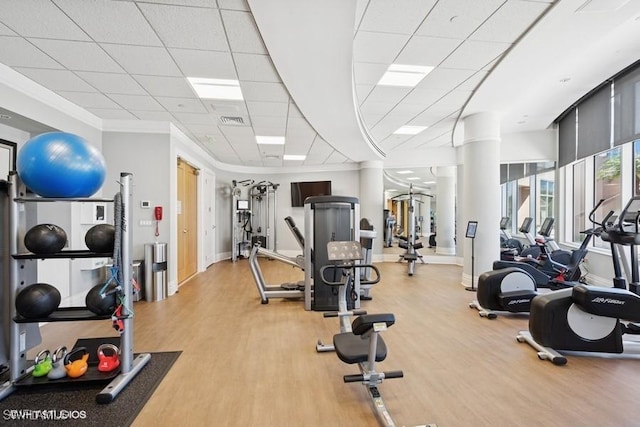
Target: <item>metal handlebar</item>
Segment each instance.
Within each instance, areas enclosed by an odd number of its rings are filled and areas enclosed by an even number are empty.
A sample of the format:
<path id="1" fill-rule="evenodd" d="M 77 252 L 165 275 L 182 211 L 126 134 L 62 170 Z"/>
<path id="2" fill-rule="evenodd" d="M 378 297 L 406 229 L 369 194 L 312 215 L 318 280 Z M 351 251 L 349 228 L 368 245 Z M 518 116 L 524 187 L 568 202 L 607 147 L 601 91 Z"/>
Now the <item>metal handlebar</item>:
<path id="1" fill-rule="evenodd" d="M 376 278 L 368 280 L 360 278 L 360 285 L 371 285 L 376 284 L 380 281 L 381 277 L 380 273 L 378 269 L 375 265 L 371 264 L 331 264 L 320 267 L 320 274 L 326 284 L 336 286 L 342 285 L 344 283 L 340 281 L 339 282 L 331 281 L 326 280 L 324 273 L 329 268 L 335 269 L 340 268 L 347 270 L 355 270 L 359 268 L 371 268 L 376 274 Z"/>

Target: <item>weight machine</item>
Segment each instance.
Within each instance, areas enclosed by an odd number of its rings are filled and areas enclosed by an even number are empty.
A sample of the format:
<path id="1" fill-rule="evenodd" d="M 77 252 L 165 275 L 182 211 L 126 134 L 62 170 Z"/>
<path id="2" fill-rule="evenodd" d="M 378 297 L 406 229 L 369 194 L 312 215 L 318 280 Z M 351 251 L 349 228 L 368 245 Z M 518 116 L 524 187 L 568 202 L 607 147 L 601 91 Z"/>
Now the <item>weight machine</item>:
<path id="1" fill-rule="evenodd" d="M 415 269 L 415 261 L 420 260 L 423 264 L 425 263 L 422 256 L 417 250 L 423 248 L 423 244 L 418 241 L 416 226 L 416 203 L 421 202 L 414 198 L 413 186 L 410 186 L 409 193 L 396 196 L 392 199 L 403 198 L 403 200 L 408 202 L 407 236 L 398 236 L 399 240 L 398 244 L 400 248 L 405 249 L 405 253 L 399 255 L 399 262 L 407 260 L 409 265 L 408 275 L 413 276 Z M 430 195 L 419 193 L 419 194 L 431 197 Z"/>
<path id="2" fill-rule="evenodd" d="M 360 212 L 359 201 L 356 197 L 334 196 L 313 196 L 305 199 L 304 207 L 305 243 L 304 249 L 305 275 L 305 310 L 325 311 L 338 309 L 338 296 L 335 287 L 328 285 L 319 269 L 329 263 L 327 248 L 327 243 L 333 241 L 360 241 L 360 225 L 359 220 Z M 353 286 L 356 296 L 355 300 L 349 302 L 349 308 L 360 308 L 360 275 L 356 274 L 353 281 Z"/>
<path id="3" fill-rule="evenodd" d="M 256 184 L 254 180 L 248 179 L 241 181 L 232 181 L 232 254 L 231 259 L 235 262 L 239 258 L 249 258 L 251 249 L 256 243 L 266 249 L 276 250 L 276 226 L 275 221 L 277 209 L 277 197 L 276 193 L 279 185 L 266 181 L 261 181 Z"/>

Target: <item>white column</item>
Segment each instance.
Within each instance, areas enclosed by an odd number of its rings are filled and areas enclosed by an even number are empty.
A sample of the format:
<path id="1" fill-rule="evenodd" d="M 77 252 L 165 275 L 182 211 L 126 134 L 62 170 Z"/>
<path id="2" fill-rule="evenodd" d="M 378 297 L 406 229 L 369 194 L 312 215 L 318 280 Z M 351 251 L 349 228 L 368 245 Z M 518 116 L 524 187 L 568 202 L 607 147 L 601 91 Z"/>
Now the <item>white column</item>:
<path id="1" fill-rule="evenodd" d="M 380 258 L 382 255 L 384 235 L 384 221 L 383 217 L 384 203 L 383 161 L 368 161 L 360 163 L 360 211 L 361 217 L 369 219 L 377 232 L 377 237 L 373 243 L 373 259 Z"/>
<path id="2" fill-rule="evenodd" d="M 429 237 L 433 232 L 431 225 L 432 207 L 431 205 L 432 197 L 422 196 L 421 195 L 422 205 L 423 224 L 422 231 L 422 236 L 428 240 Z"/>
<path id="3" fill-rule="evenodd" d="M 455 255 L 455 193 L 456 167 L 438 167 L 436 174 L 437 178 L 436 201 L 436 254 L 449 255 Z"/>
<path id="4" fill-rule="evenodd" d="M 499 258 L 499 237 L 495 229 L 500 220 L 500 183 L 499 179 L 500 167 L 500 118 L 497 113 L 489 112 L 482 112 L 464 118 L 464 148 L 463 152 L 464 178 L 463 223 L 459 225 L 464 234 L 469 220 L 478 222 L 474 251 L 475 255 L 474 282 L 481 273 L 492 269 L 493 261 Z M 472 240 L 465 237 L 464 250 L 464 263 L 462 283 L 467 286 L 471 285 Z"/>

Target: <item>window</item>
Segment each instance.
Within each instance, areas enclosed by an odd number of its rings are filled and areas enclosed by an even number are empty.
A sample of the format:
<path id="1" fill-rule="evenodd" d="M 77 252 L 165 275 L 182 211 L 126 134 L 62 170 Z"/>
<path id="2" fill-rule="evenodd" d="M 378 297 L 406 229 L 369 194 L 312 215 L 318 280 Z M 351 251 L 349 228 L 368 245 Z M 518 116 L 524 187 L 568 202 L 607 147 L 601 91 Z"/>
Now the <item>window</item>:
<path id="1" fill-rule="evenodd" d="M 573 227 L 572 240 L 575 242 L 580 242 L 586 237 L 581 233 L 585 228 L 585 203 L 585 186 L 586 182 L 585 171 L 585 162 L 582 161 L 573 165 Z"/>
<path id="2" fill-rule="evenodd" d="M 549 171 L 547 172 L 536 175 L 536 189 L 537 196 L 536 200 L 537 212 L 537 224 L 541 224 L 546 218 L 551 217 L 555 218 L 555 207 L 554 203 L 555 199 L 555 171 Z"/>
<path id="3" fill-rule="evenodd" d="M 634 149 L 633 148 L 634 156 L 634 195 L 640 195 L 640 140 L 636 140 L 633 145 Z"/>
<path id="4" fill-rule="evenodd" d="M 503 207 L 502 216 L 509 217 L 509 223 L 506 229 L 514 233 L 514 225 L 516 225 L 514 214 L 514 187 L 513 182 L 508 182 L 503 185 L 503 201 L 504 205 Z"/>
<path id="5" fill-rule="evenodd" d="M 621 197 L 622 188 L 621 181 L 621 156 L 622 152 L 621 148 L 616 148 L 594 156 L 594 200 L 597 201 L 604 199 L 603 203 L 595 214 L 596 218 L 601 218 L 610 211 L 620 212 L 622 206 Z M 596 239 L 595 246 L 598 247 L 608 248 L 610 246 L 599 239 Z"/>
<path id="6" fill-rule="evenodd" d="M 531 216 L 530 214 L 531 210 L 530 207 L 531 203 L 530 196 L 531 191 L 530 186 L 530 178 L 528 177 L 518 179 L 517 184 L 517 224 L 521 224 L 525 217 Z"/>

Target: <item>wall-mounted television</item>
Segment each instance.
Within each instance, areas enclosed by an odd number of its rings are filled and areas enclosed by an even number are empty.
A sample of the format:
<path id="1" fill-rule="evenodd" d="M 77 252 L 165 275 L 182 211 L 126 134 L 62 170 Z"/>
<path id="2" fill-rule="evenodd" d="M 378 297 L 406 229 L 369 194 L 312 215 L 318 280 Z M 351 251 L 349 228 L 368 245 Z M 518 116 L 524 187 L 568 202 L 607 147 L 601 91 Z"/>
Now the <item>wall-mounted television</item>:
<path id="1" fill-rule="evenodd" d="M 331 195 L 331 181 L 313 181 L 311 182 L 291 182 L 291 203 L 292 207 L 304 207 L 304 201 L 307 197 L 318 196 Z"/>

